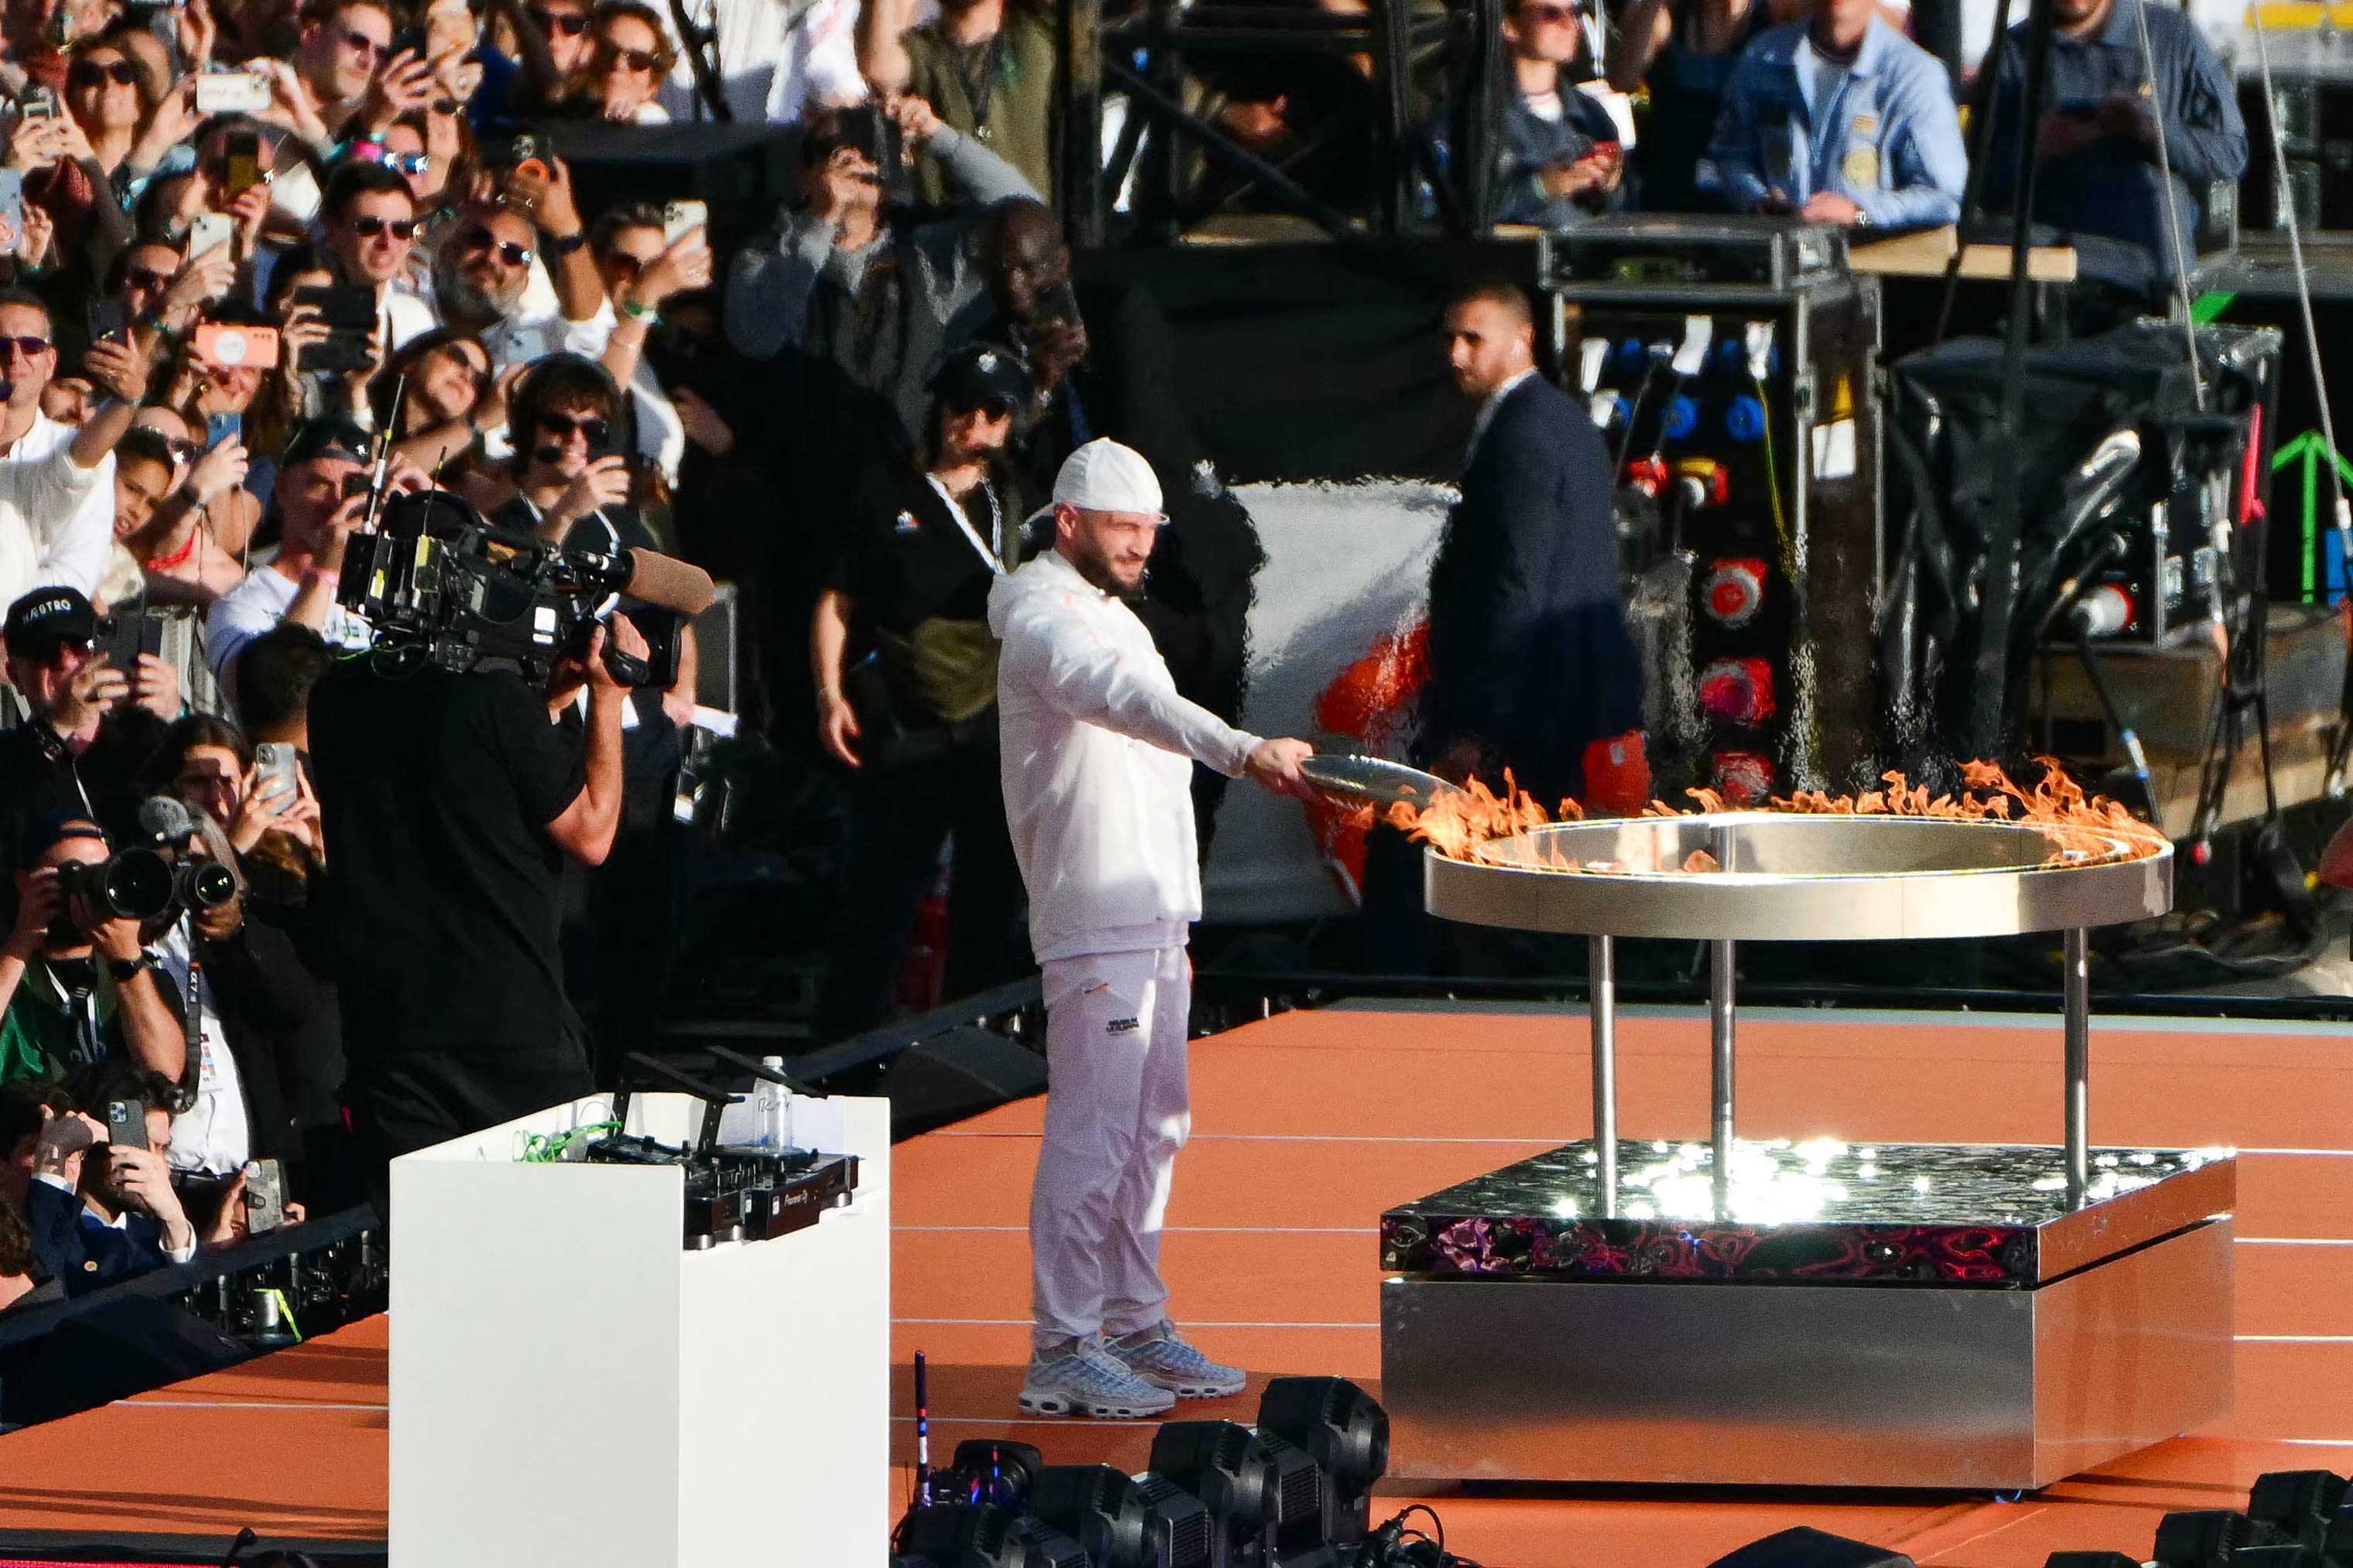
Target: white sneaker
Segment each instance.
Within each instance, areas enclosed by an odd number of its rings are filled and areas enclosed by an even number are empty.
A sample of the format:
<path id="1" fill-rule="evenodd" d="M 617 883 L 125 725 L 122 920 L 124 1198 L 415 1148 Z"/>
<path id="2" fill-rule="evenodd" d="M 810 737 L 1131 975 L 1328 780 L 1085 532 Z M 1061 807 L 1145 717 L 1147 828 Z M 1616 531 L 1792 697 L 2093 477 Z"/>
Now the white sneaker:
<path id="1" fill-rule="evenodd" d="M 1156 1327 L 1107 1342 L 1111 1350 L 1136 1377 L 1185 1399 L 1213 1399 L 1229 1397 L 1240 1393 L 1248 1381 L 1243 1370 L 1217 1364 L 1178 1336 L 1174 1324 L 1165 1320 Z"/>
<path id="2" fill-rule="evenodd" d="M 1136 1375 L 1096 1337 L 1080 1341 L 1069 1351 L 1048 1359 L 1034 1352 L 1018 1403 L 1021 1411 L 1033 1415 L 1058 1416 L 1080 1415 L 1108 1418 L 1144 1418 L 1164 1414 L 1175 1406 L 1176 1394 Z"/>

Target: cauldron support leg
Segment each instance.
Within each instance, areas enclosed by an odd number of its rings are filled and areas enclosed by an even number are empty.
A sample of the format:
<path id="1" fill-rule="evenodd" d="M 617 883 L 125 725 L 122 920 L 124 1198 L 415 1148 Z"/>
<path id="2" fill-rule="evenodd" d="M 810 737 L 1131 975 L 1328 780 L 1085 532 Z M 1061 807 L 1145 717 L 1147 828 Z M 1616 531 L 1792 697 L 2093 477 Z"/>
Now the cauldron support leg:
<path id="1" fill-rule="evenodd" d="M 1712 1044 L 1711 1125 L 1715 1195 L 1719 1218 L 1729 1218 L 1730 1181 L 1735 1130 L 1735 988 L 1736 942 L 1726 940 L 1712 942 L 1709 1004 Z M 1729 826 L 1717 826 L 1711 831 L 1711 851 L 1721 872 L 1735 871 L 1735 837 Z"/>
<path id="2" fill-rule="evenodd" d="M 2071 1207 L 2082 1205 L 2089 1183 L 2088 1099 L 2090 1007 L 2088 972 L 2088 931 L 2075 927 L 2064 932 L 2063 992 L 2064 1022 L 2065 1125 L 2067 1173 Z"/>
<path id="3" fill-rule="evenodd" d="M 1618 1215 L 1617 1112 L 1614 1066 L 1615 994 L 1613 937 L 1599 934 L 1588 937 L 1592 1086 L 1592 1114 L 1601 1216 L 1611 1219 Z"/>

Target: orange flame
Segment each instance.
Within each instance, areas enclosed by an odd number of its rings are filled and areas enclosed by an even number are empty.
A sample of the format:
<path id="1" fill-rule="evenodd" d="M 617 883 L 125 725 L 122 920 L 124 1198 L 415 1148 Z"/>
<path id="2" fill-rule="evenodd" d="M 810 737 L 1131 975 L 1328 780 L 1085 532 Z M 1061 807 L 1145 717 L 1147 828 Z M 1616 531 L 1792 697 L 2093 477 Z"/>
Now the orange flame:
<path id="1" fill-rule="evenodd" d="M 1979 761 L 1962 763 L 1966 793 L 1934 796 L 1896 771 L 1883 775 L 1886 789 L 1835 797 L 1819 790 L 1773 797 L 1769 810 L 1804 815 L 1883 816 L 2012 822 L 2035 826 L 2052 841 L 2052 862 L 2105 858 L 2138 858 L 2163 850 L 2169 843 L 2159 827 L 2134 817 L 2116 801 L 2085 795 L 2052 758 L 2035 758 L 2044 773 L 2031 790 L 2016 784 L 1999 765 Z M 1519 790 L 1508 772 L 1500 795 L 1474 778 L 1461 794 L 1444 795 L 1424 808 L 1402 803 L 1389 805 L 1385 820 L 1453 859 L 1472 859 L 1479 845 L 1556 822 L 1581 821 L 1586 814 L 1575 800 L 1563 800 L 1556 816 Z M 1686 790 L 1701 814 L 1731 810 L 1715 789 Z M 1690 815 L 1655 799 L 1641 815 L 1654 816 Z M 1695 859 L 1684 870 L 1714 869 Z M 1374 809 L 1362 808 L 1367 826 Z"/>

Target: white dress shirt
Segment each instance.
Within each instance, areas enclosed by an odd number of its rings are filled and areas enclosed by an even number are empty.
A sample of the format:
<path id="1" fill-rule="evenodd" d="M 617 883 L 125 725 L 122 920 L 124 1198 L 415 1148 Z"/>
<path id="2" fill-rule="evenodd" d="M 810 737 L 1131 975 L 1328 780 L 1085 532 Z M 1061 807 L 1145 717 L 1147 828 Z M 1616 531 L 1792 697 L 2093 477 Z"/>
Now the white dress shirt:
<path id="1" fill-rule="evenodd" d="M 96 600 L 113 545 L 113 458 L 111 453 L 86 475 L 67 477 L 67 485 L 78 497 L 62 524 L 36 528 L 36 560 L 29 576 L 0 568 L 0 610 L 34 586 L 68 585 Z M 79 431 L 37 413 L 33 424 L 15 445 L 0 455 L 0 468 L 59 455 Z M 5 557 L 13 563 L 16 552 L 7 548 Z"/>

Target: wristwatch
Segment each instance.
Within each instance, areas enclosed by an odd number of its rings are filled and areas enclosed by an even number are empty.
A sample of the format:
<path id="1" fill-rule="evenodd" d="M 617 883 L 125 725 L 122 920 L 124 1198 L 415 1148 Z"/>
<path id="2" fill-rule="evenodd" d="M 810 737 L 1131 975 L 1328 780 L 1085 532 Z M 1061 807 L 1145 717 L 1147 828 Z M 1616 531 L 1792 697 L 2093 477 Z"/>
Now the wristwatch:
<path id="1" fill-rule="evenodd" d="M 136 960 L 109 960 L 109 968 L 111 978 L 118 986 L 128 983 L 142 972 L 158 967 L 158 962 L 153 954 L 142 952 Z"/>
<path id="2" fill-rule="evenodd" d="M 546 248 L 551 254 L 560 257 L 567 256 L 582 248 L 587 242 L 586 231 L 583 229 L 567 236 L 559 237 L 549 235 Z"/>

